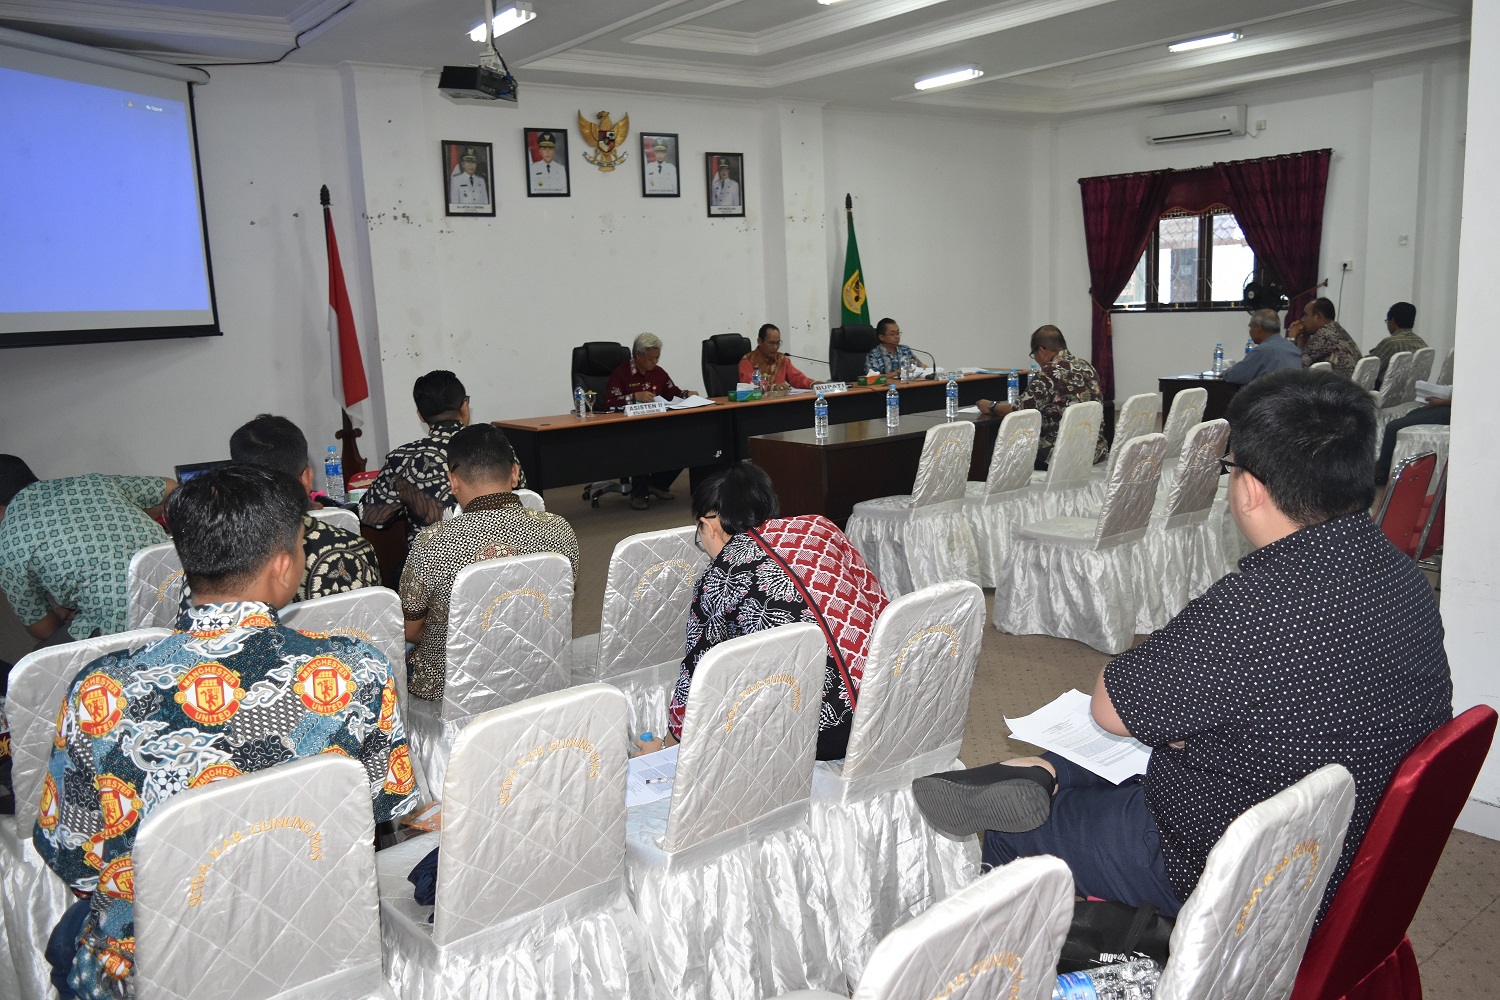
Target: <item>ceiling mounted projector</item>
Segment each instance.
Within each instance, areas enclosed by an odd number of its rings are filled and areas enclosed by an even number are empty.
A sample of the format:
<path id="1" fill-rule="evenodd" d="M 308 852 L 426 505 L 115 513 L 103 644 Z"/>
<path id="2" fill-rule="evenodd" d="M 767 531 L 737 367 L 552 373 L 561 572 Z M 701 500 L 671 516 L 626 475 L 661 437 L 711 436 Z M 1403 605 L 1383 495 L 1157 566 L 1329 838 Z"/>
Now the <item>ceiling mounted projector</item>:
<path id="1" fill-rule="evenodd" d="M 441 71 L 438 88 L 446 96 L 453 100 L 484 103 L 500 101 L 517 104 L 517 82 L 512 74 L 478 64 L 478 66 L 444 66 Z"/>

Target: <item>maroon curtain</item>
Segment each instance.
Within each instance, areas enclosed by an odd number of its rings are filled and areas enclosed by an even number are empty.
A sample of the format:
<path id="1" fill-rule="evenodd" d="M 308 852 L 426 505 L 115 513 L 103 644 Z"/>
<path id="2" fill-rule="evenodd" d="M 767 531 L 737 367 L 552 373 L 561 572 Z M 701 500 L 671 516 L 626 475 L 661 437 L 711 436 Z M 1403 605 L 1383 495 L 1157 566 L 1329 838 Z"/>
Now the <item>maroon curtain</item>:
<path id="1" fill-rule="evenodd" d="M 1230 196 L 1229 205 L 1254 252 L 1281 280 L 1291 300 L 1285 321 L 1288 326 L 1317 294 L 1322 221 L 1331 150 L 1323 149 L 1286 155 L 1214 164 Z"/>
<path id="2" fill-rule="evenodd" d="M 1091 360 L 1098 373 L 1104 400 L 1114 399 L 1114 378 L 1111 307 L 1129 281 L 1159 215 L 1172 178 L 1171 170 L 1086 178 L 1080 179 L 1091 287 L 1092 313 Z"/>

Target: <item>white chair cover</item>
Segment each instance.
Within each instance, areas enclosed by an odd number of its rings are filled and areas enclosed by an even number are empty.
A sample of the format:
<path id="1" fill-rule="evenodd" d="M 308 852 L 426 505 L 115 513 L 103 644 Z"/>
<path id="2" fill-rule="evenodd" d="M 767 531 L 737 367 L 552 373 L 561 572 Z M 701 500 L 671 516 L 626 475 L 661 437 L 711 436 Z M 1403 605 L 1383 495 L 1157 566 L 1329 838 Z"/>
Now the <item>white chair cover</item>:
<path id="1" fill-rule="evenodd" d="M 1391 468 L 1395 469 L 1405 460 L 1419 454 L 1436 453 L 1437 462 L 1428 491 L 1429 495 L 1436 491 L 1440 474 L 1445 467 L 1448 454 L 1450 426 L 1433 424 L 1411 426 L 1400 429 L 1397 433 Z"/>
<path id="2" fill-rule="evenodd" d="M 1168 493 L 1173 487 L 1187 433 L 1190 428 L 1202 422 L 1204 412 L 1206 408 L 1207 390 L 1201 386 L 1179 391 L 1173 398 L 1172 405 L 1163 426 L 1163 433 L 1167 440 L 1166 451 L 1158 490 L 1159 494 Z"/>
<path id="3" fill-rule="evenodd" d="M 269 998 L 347 1000 L 392 996 L 382 980 L 370 786 L 364 767 L 346 756 L 323 754 L 177 793 L 144 820 L 133 848 L 137 1000 L 265 1000 Z"/>
<path id="4" fill-rule="evenodd" d="M 1111 448 L 1104 463 L 1094 468 L 1092 476 L 1090 503 L 1095 508 L 1103 502 L 1110 475 L 1122 455 L 1124 445 L 1133 439 L 1156 431 L 1161 413 L 1161 397 L 1159 393 L 1145 393 L 1128 397 L 1118 411 Z"/>
<path id="5" fill-rule="evenodd" d="M 966 482 L 964 509 L 977 549 L 980 586 L 993 588 L 998 569 L 1008 562 L 1011 537 L 1017 527 L 1037 517 L 1036 493 L 1031 486 L 1038 447 L 1041 419 L 1040 410 L 1027 409 L 1014 411 L 1004 417 L 998 432 L 986 480 Z"/>
<path id="6" fill-rule="evenodd" d="M 127 596 L 128 618 L 132 629 L 160 627 L 173 628 L 180 614 L 185 582 L 184 572 L 174 544 L 170 541 L 142 548 L 133 554 L 127 568 Z"/>
<path id="7" fill-rule="evenodd" d="M 1373 356 L 1366 356 L 1358 359 L 1351 375 L 1351 379 L 1358 385 L 1367 390 L 1373 390 L 1380 371 L 1380 358 Z"/>
<path id="8" fill-rule="evenodd" d="M 1175 484 L 1164 496 L 1159 489 L 1150 529 L 1141 545 L 1142 558 L 1136 562 L 1138 610 L 1136 632 L 1146 634 L 1165 626 L 1188 602 L 1203 593 L 1226 572 L 1221 523 L 1213 517 L 1223 457 L 1228 446 L 1229 426 L 1223 418 L 1198 424 L 1189 430 Z"/>
<path id="9" fill-rule="evenodd" d="M 1454 374 L 1454 351 L 1450 350 L 1446 355 L 1442 365 L 1435 380 L 1436 384 L 1452 386 Z"/>
<path id="10" fill-rule="evenodd" d="M 361 535 L 359 516 L 350 509 L 339 507 L 326 507 L 307 511 L 308 515 L 356 535 Z"/>
<path id="11" fill-rule="evenodd" d="M 1412 372 L 1412 383 L 1407 397 L 1403 402 L 1415 402 L 1416 391 L 1415 386 L 1416 381 L 1426 381 L 1430 379 L 1436 354 L 1435 349 L 1430 347 L 1419 349 L 1413 353 Z"/>
<path id="12" fill-rule="evenodd" d="M 978 552 L 964 509 L 966 479 L 973 448 L 974 424 L 966 420 L 934 426 L 927 430 L 912 495 L 889 496 L 855 504 L 845 533 L 873 571 L 887 595 L 893 598 L 931 584 L 953 579 L 979 581 Z"/>
<path id="13" fill-rule="evenodd" d="M 685 629 L 696 577 L 708 566 L 708 556 L 694 545 L 695 525 L 631 535 L 617 543 L 609 565 L 604 593 L 600 633 L 572 640 L 573 682 L 604 681 L 624 691 L 630 703 L 629 725 L 633 735 L 666 732 L 667 708 L 683 656 Z"/>
<path id="14" fill-rule="evenodd" d="M 7 947 L 0 956 L 0 983 L 15 978 L 21 1000 L 41 1000 L 56 996 L 50 984 L 50 967 L 42 954 L 52 930 L 74 898 L 67 885 L 50 870 L 32 845 L 32 833 L 47 782 L 47 772 L 63 700 L 73 680 L 84 666 L 109 653 L 140 647 L 172 634 L 168 628 L 150 628 L 102 636 L 39 649 L 21 658 L 11 671 L 5 709 L 11 740 L 15 817 L 0 817 L 0 898 Z M 57 802 L 57 790 L 49 789 L 46 794 L 50 802 Z"/>
<path id="15" fill-rule="evenodd" d="M 453 1000 L 474 997 L 521 997 L 566 1000 L 648 998 L 651 994 L 643 943 L 624 888 L 627 703 L 617 688 L 591 683 L 538 697 L 476 717 L 456 740 L 443 792 L 443 829 L 380 853 L 381 909 L 387 975 L 392 986 L 406 999 Z M 406 877 L 415 862 L 440 845 L 435 907 L 418 905 Z"/>
<path id="16" fill-rule="evenodd" d="M 1405 415 L 1415 408 L 1413 357 L 1412 352 L 1403 351 L 1392 355 L 1380 388 L 1372 393 L 1377 409 L 1377 423 L 1376 446 L 1377 450 L 1385 425 L 1391 421 Z"/>
<path id="17" fill-rule="evenodd" d="M 1330 362 L 1324 361 L 1320 362 L 1317 362 L 1307 367 L 1309 370 L 1324 371 L 1332 371 L 1332 366 Z"/>
<path id="18" fill-rule="evenodd" d="M 827 865 L 837 907 L 845 973 L 852 988 L 876 944 L 898 925 L 977 878 L 979 871 L 979 838 L 954 838 L 936 830 L 921 816 L 909 787 L 913 778 L 956 767 L 968 710 L 970 689 L 985 624 L 984 596 L 978 587 L 969 582 L 948 582 L 897 598 L 883 611 L 873 630 L 845 760 L 818 763 L 814 769 L 811 825 Z"/>
<path id="19" fill-rule="evenodd" d="M 1067 406 L 1060 421 L 1058 435 L 1050 456 L 1047 471 L 1033 476 L 1033 486 L 1037 488 L 1038 519 L 1062 516 L 1081 516 L 1098 507 L 1098 500 L 1094 497 L 1095 451 L 1103 416 L 1102 403 L 1091 401 Z M 996 567 L 997 581 L 1004 576 L 1004 567 Z"/>
<path id="20" fill-rule="evenodd" d="M 730 640 L 710 649 L 695 669 L 671 798 L 628 810 L 627 869 L 633 903 L 648 937 L 657 995 L 677 999 L 759 997 L 800 988 L 841 989 L 844 982 L 834 901 L 823 861 L 807 821 L 814 751 L 828 646 L 818 626 L 799 622 Z"/>
<path id="21" fill-rule="evenodd" d="M 408 703 L 408 737 L 412 755 L 432 792 L 442 788 L 444 771 L 458 733 L 476 715 L 571 685 L 571 661 L 568 645 L 572 632 L 573 576 L 570 561 L 556 553 L 539 553 L 481 561 L 458 571 L 451 592 L 448 621 L 445 694 L 441 703 L 413 697 Z"/>
<path id="22" fill-rule="evenodd" d="M 530 510 L 545 511 L 545 503 L 541 494 L 528 489 L 518 489 L 513 492 L 524 507 Z"/>
<path id="23" fill-rule="evenodd" d="M 1097 517 L 1057 517 L 1023 527 L 1016 537 L 1011 564 L 1002 585 L 995 589 L 994 622 L 1001 631 L 1013 634 L 1043 634 L 1080 640 L 1105 653 L 1119 653 L 1130 645 L 1140 609 L 1135 589 L 1136 567 L 1154 504 L 1165 438 L 1156 432 L 1127 441 L 1109 482 L 1106 497 Z"/>
<path id="24" fill-rule="evenodd" d="M 1342 766 L 1332 763 L 1246 811 L 1229 826 L 1211 852 L 1197 886 L 1179 913 L 1170 941 L 1170 956 L 1155 994 L 1158 1000 L 1280 1000 L 1289 996 L 1327 884 L 1339 858 L 1355 798 L 1354 780 Z"/>

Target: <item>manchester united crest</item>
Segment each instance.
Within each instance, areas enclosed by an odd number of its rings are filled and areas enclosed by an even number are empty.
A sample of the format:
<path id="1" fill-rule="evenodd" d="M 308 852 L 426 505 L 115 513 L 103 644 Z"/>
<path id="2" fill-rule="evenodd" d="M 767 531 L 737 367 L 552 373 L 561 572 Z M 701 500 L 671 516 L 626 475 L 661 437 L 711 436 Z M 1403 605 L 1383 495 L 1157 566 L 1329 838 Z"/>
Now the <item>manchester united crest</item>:
<path id="1" fill-rule="evenodd" d="M 198 773 L 189 783 L 189 788 L 198 788 L 219 780 L 241 776 L 242 772 L 233 764 L 226 762 L 221 762 L 207 767 Z"/>
<path id="2" fill-rule="evenodd" d="M 99 873 L 98 888 L 111 897 L 127 900 L 133 900 L 133 865 L 131 855 L 125 855 L 113 861 Z"/>
<path id="3" fill-rule="evenodd" d="M 60 813 L 56 784 L 52 776 L 48 774 L 44 780 L 36 824 L 45 830 L 55 829 L 59 821 Z"/>
<path id="4" fill-rule="evenodd" d="M 200 725 L 218 726 L 228 721 L 238 710 L 240 701 L 247 694 L 239 685 L 239 674 L 217 662 L 206 662 L 195 666 L 178 680 L 179 691 L 174 697 L 186 715 Z"/>
<path id="5" fill-rule="evenodd" d="M 321 655 L 312 658 L 299 669 L 294 689 L 308 709 L 321 715 L 333 715 L 343 710 L 351 701 L 357 686 L 354 682 L 351 667 L 331 655 Z"/>
<path id="6" fill-rule="evenodd" d="M 247 628 L 256 627 L 267 628 L 272 627 L 276 624 L 268 614 L 257 612 L 246 616 L 238 622 L 240 628 Z"/>
<path id="7" fill-rule="evenodd" d="M 383 732 L 389 733 L 393 729 L 397 699 L 394 679 L 388 679 L 382 689 L 380 710 L 377 721 L 378 728 Z"/>
<path id="8" fill-rule="evenodd" d="M 388 771 L 383 788 L 383 792 L 399 795 L 406 795 L 414 789 L 414 777 L 408 747 L 404 744 L 393 749 L 390 753 Z"/>
<path id="9" fill-rule="evenodd" d="M 96 738 L 107 735 L 120 721 L 125 704 L 122 687 L 119 682 L 106 674 L 96 672 L 86 677 L 79 690 L 79 726 L 88 736 Z"/>
<path id="10" fill-rule="evenodd" d="M 94 778 L 94 784 L 99 793 L 100 808 L 104 825 L 98 834 L 105 839 L 112 839 L 123 833 L 135 824 L 143 804 L 134 785 L 114 775 L 104 774 Z"/>
<path id="11" fill-rule="evenodd" d="M 593 123 L 584 117 L 580 111 L 578 115 L 578 126 L 584 139 L 594 150 L 597 155 L 582 154 L 585 161 L 598 167 L 601 172 L 609 172 L 625 162 L 628 155 L 622 147 L 629 133 L 629 114 L 625 114 L 616 124 L 608 111 L 597 112 Z"/>

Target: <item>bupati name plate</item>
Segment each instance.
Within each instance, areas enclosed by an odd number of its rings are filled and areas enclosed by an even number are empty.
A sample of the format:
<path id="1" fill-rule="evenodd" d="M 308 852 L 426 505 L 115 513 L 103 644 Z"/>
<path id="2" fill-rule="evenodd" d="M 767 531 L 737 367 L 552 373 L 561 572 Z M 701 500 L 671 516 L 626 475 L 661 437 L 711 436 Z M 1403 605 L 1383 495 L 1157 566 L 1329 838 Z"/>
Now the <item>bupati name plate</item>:
<path id="1" fill-rule="evenodd" d="M 668 408 L 665 402 L 655 401 L 656 402 L 627 404 L 624 408 L 624 414 L 628 417 L 666 413 Z"/>
<path id="2" fill-rule="evenodd" d="M 812 387 L 812 392 L 824 395 L 847 392 L 848 388 L 847 383 L 840 381 L 835 382 L 815 383 Z"/>

